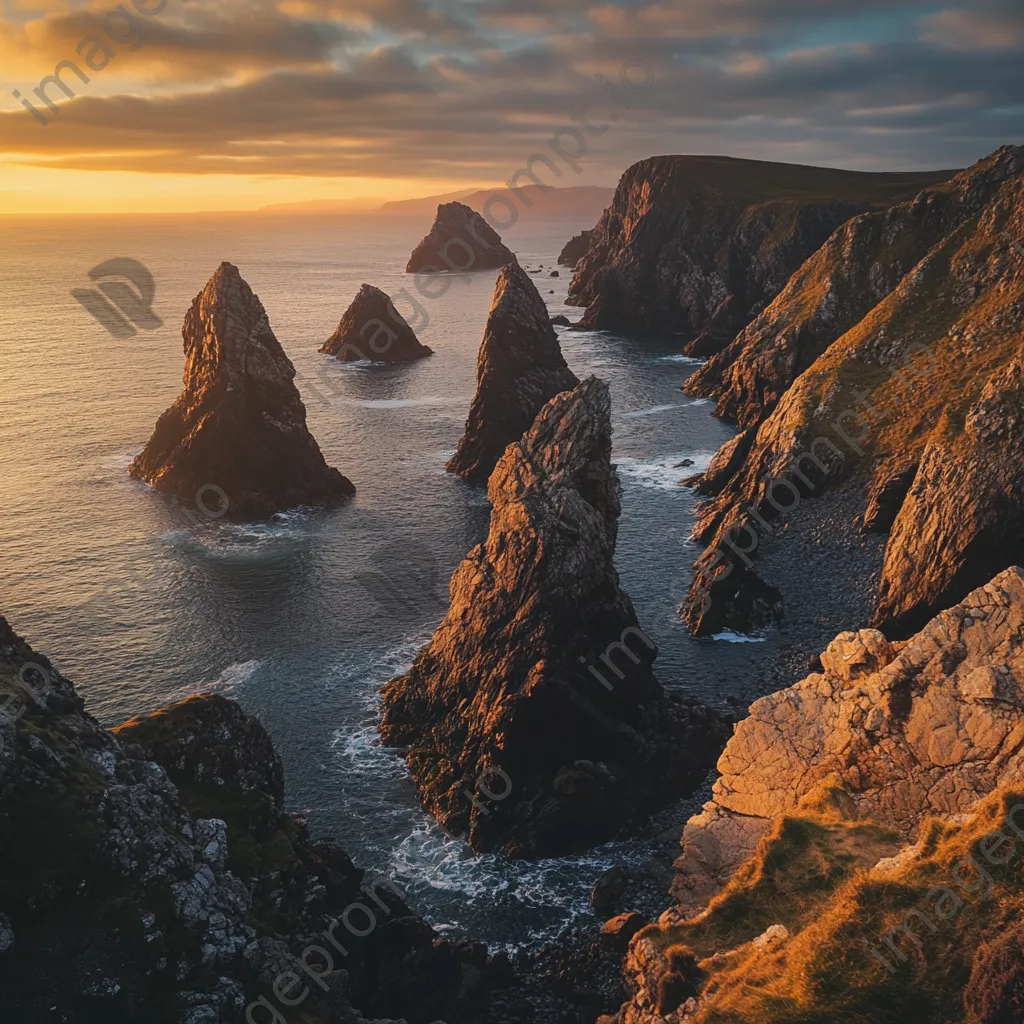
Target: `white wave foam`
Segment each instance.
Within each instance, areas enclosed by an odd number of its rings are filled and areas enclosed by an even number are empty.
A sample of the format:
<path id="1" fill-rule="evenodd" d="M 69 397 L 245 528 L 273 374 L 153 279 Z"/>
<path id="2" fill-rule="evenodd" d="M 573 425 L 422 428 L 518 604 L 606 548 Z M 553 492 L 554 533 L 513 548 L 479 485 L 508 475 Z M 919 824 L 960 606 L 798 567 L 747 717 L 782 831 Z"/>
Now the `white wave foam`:
<path id="1" fill-rule="evenodd" d="M 678 490 L 682 481 L 691 476 L 705 471 L 716 453 L 705 449 L 700 451 L 662 456 L 654 460 L 646 461 L 629 458 L 619 458 L 617 462 L 620 473 L 639 486 L 664 490 Z M 681 467 L 680 463 L 689 459 L 693 464 Z"/>
<path id="2" fill-rule="evenodd" d="M 699 366 L 704 364 L 706 360 L 702 358 L 693 357 L 681 354 L 673 354 L 665 356 L 658 357 L 657 362 L 668 362 Z"/>
<path id="3" fill-rule="evenodd" d="M 725 630 L 716 634 L 712 635 L 711 639 L 731 643 L 757 643 L 766 642 L 767 637 L 754 637 L 728 630 Z"/>
<path id="4" fill-rule="evenodd" d="M 233 693 L 244 687 L 260 668 L 264 662 L 259 659 L 253 659 L 242 662 L 232 663 L 222 670 L 213 681 L 203 681 L 179 687 L 171 693 L 167 703 L 178 701 L 198 692 L 211 692 L 219 694 L 228 694 Z"/>
<path id="5" fill-rule="evenodd" d="M 636 418 L 659 414 L 660 413 L 673 410 L 686 408 L 688 403 L 674 403 L 670 404 L 664 404 L 646 409 L 629 412 L 621 414 L 623 418 Z"/>

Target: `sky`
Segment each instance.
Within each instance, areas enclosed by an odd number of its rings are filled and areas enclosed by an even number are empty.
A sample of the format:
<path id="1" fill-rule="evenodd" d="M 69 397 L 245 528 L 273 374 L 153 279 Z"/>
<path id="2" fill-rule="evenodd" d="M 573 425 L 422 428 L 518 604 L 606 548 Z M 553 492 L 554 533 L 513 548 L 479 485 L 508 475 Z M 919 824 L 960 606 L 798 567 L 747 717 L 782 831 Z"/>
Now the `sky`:
<path id="1" fill-rule="evenodd" d="M 397 199 L 505 183 L 535 153 L 544 153 L 562 173 L 557 181 L 541 163 L 538 172 L 556 185 L 613 185 L 627 165 L 650 155 L 670 153 L 717 154 L 872 170 L 964 167 L 1005 143 L 1024 144 L 1024 4 L 1021 0 L 931 2 L 796 0 L 557 0 L 91 0 L 0 0 L 0 213 L 83 213 L 252 209 L 275 203 L 370 196 Z M 70 98 L 53 82 L 43 90 L 55 110 L 34 92 L 60 63 Z"/>

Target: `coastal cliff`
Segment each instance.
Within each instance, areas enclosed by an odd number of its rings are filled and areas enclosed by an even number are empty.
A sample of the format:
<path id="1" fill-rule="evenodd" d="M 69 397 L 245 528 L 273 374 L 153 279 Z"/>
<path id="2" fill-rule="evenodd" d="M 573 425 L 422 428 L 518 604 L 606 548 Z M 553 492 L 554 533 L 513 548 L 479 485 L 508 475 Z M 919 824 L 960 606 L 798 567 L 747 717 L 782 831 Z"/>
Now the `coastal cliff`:
<path id="1" fill-rule="evenodd" d="M 325 1024 L 362 1024 L 365 1018 L 402 1018 L 410 1022 L 469 1019 L 484 1005 L 491 985 L 508 984 L 508 964 L 471 943 L 450 944 L 411 912 L 391 880 L 367 876 L 334 843 L 314 841 L 303 818 L 285 813 L 283 767 L 264 728 L 232 702 L 216 695 L 198 695 L 108 732 L 89 715 L 73 685 L 0 620 L 0 687 L 5 695 L 5 714 L 0 717 L 0 985 L 6 1021 L 151 1021 L 157 1024 L 236 1024 L 255 1003 L 254 1020 L 290 1012 L 280 993 L 303 1001 L 303 1020 Z M 362 906 L 356 929 L 345 926 L 355 904 Z"/>
<path id="2" fill-rule="evenodd" d="M 575 268 L 588 250 L 592 238 L 594 234 L 594 230 L 585 230 L 572 238 L 564 245 L 557 258 L 557 264 L 571 268 Z"/>
<path id="3" fill-rule="evenodd" d="M 607 385 L 593 377 L 548 402 L 522 440 L 510 445 L 490 478 L 491 523 L 487 540 L 472 551 L 452 576 L 450 611 L 408 673 L 384 687 L 381 735 L 386 744 L 402 747 L 425 807 L 451 832 L 467 835 L 475 850 L 500 849 L 513 856 L 538 856 L 580 849 L 611 837 L 624 825 L 696 787 L 724 742 L 724 728 L 707 708 L 666 695 L 652 672 L 657 647 L 639 630 L 636 615 L 613 564 L 621 488 L 611 458 L 610 398 Z"/>
<path id="4" fill-rule="evenodd" d="M 873 174 L 717 157 L 661 156 L 633 164 L 621 178 L 613 200 L 595 228 L 570 285 L 568 302 L 587 307 L 579 329 L 664 329 L 684 336 L 684 353 L 705 357 L 720 350 L 774 299 L 801 264 L 819 248 L 840 224 L 857 214 L 910 197 L 926 185 L 948 178 L 952 172 L 909 174 Z"/>
<path id="5" fill-rule="evenodd" d="M 437 273 L 445 271 L 460 271 L 496 269 L 515 261 L 515 255 L 503 243 L 500 237 L 479 213 L 459 201 L 438 205 L 435 220 L 429 232 L 412 252 L 406 268 L 406 273 Z"/>
<path id="6" fill-rule="evenodd" d="M 448 470 L 467 480 L 482 482 L 488 478 L 509 444 L 519 440 L 530 427 L 543 406 L 556 395 L 575 386 L 579 380 L 567 366 L 543 300 L 530 278 L 517 262 L 511 262 L 499 272 L 476 366 L 477 387 L 457 450 L 447 465 Z"/>
<path id="7" fill-rule="evenodd" d="M 733 601 L 739 580 L 779 588 L 782 607 L 802 597 L 778 568 L 763 576 L 756 560 L 777 549 L 799 559 L 798 538 L 814 530 L 820 556 L 841 561 L 857 532 L 888 536 L 856 578 L 835 574 L 837 591 L 817 599 L 818 614 L 828 615 L 843 590 L 862 593 L 868 619 L 891 637 L 904 636 L 1001 569 L 1021 559 L 1022 487 L 1018 404 L 1021 350 L 1024 345 L 1024 255 L 1017 240 L 1024 236 L 1024 148 L 1005 147 L 969 172 L 895 210 L 887 229 L 906 253 L 918 244 L 895 230 L 905 223 L 908 231 L 934 207 L 935 234 L 951 226 L 883 297 L 829 345 L 786 387 L 786 375 L 776 379 L 780 397 L 744 404 L 744 418 L 753 421 L 718 464 L 716 478 L 697 481 L 699 489 L 713 496 L 701 508 L 692 536 L 708 545 L 681 613 L 694 633 L 750 628 L 777 615 Z M 831 258 L 846 281 L 899 272 L 904 262 L 880 258 L 878 247 L 848 249 L 863 229 L 856 222 L 838 235 L 812 263 Z M 777 313 L 772 338 L 787 338 L 789 318 L 820 306 L 821 265 L 793 280 L 808 291 L 782 296 L 758 331 Z M 841 525 L 821 530 L 823 510 L 842 504 Z M 856 316 L 871 299 L 863 296 L 847 308 Z"/>
<path id="8" fill-rule="evenodd" d="M 272 331 L 263 305 L 232 264 L 224 262 L 195 299 L 184 321 L 184 389 L 173 405 L 160 416 L 150 441 L 131 464 L 129 474 L 154 488 L 236 519 L 264 519 L 296 505 L 318 505 L 340 500 L 354 493 L 354 485 L 337 470 L 328 466 L 306 423 L 306 411 L 294 383 L 295 369 Z"/>
<path id="9" fill-rule="evenodd" d="M 422 344 L 412 329 L 395 307 L 391 298 L 379 288 L 364 283 L 343 316 L 338 326 L 319 351 L 331 355 L 344 362 L 367 360 L 393 363 L 409 361 L 432 355 L 432 349 Z"/>
<path id="10" fill-rule="evenodd" d="M 711 802 L 685 826 L 673 894 L 679 902 L 634 938 L 623 968 L 631 998 L 614 1018 L 618 1023 L 781 1024 L 802 1020 L 994 1024 L 1014 1020 L 1024 986 L 1024 961 L 1013 950 L 1024 893 L 1024 773 L 1017 753 L 1024 734 L 1024 571 L 1012 567 L 936 618 L 908 642 L 892 644 L 875 630 L 839 634 L 821 656 L 821 672 L 756 702 L 725 748 Z M 986 899 L 998 884 L 998 899 Z"/>

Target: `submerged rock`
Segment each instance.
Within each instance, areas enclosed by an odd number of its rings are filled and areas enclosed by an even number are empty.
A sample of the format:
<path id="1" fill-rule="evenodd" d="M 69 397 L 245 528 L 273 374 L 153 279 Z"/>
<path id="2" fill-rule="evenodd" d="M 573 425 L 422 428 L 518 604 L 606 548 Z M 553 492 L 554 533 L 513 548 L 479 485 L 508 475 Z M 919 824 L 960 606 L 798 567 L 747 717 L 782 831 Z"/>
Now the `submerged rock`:
<path id="1" fill-rule="evenodd" d="M 467 836 L 475 850 L 501 849 L 514 856 L 538 856 L 583 848 L 613 836 L 620 827 L 696 787 L 723 743 L 724 728 L 709 709 L 666 695 L 652 672 L 657 646 L 640 631 L 632 604 L 621 588 L 613 560 L 620 508 L 618 475 L 611 463 L 610 399 L 607 384 L 592 378 L 549 401 L 523 439 L 509 446 L 490 479 L 491 522 L 488 538 L 468 555 L 452 577 L 449 613 L 406 675 L 390 682 L 383 691 L 382 738 L 387 745 L 402 746 L 425 807 L 448 829 Z"/>
<path id="2" fill-rule="evenodd" d="M 236 519 L 262 519 L 295 505 L 331 503 L 354 493 L 354 485 L 337 470 L 328 466 L 306 423 L 306 411 L 294 382 L 295 370 L 271 329 L 264 307 L 233 265 L 224 262 L 195 299 L 185 319 L 183 330 L 185 359 L 184 390 L 172 406 L 160 417 L 150 441 L 129 467 L 131 475 L 164 492 Z"/>
<path id="3" fill-rule="evenodd" d="M 1024 781 L 1018 750 L 1024 719 L 1024 570 L 1012 567 L 936 618 L 906 644 L 893 645 L 877 630 L 841 633 L 821 656 L 822 671 L 754 703 L 722 754 L 712 800 L 685 827 L 673 891 L 684 912 L 698 910 L 749 859 L 779 816 L 795 812 L 802 802 L 826 790 L 839 800 L 845 817 L 873 819 L 910 839 L 926 815 L 966 815 L 997 786 Z"/>
<path id="4" fill-rule="evenodd" d="M 559 265 L 574 268 L 587 252 L 594 230 L 584 230 L 567 242 L 561 251 L 557 259 Z"/>
<path id="5" fill-rule="evenodd" d="M 566 364 L 543 299 L 518 263 L 510 263 L 499 273 L 482 343 L 477 358 L 477 390 L 470 408 L 464 434 L 446 468 L 465 479 L 480 481 L 486 480 L 509 444 L 519 440 L 530 427 L 543 406 L 558 393 L 573 388 L 579 381 Z"/>
<path id="6" fill-rule="evenodd" d="M 409 361 L 433 354 L 432 349 L 422 344 L 412 329 L 395 307 L 390 296 L 378 288 L 364 283 L 343 316 L 337 329 L 318 351 L 334 356 L 341 361 L 354 361 L 369 360 L 395 363 Z"/>
<path id="7" fill-rule="evenodd" d="M 416 247 L 411 255 L 406 268 L 407 273 L 438 273 L 444 271 L 461 271 L 493 269 L 515 262 L 515 256 L 503 243 L 500 237 L 479 213 L 458 201 L 439 205 L 434 223 L 429 233 Z"/>

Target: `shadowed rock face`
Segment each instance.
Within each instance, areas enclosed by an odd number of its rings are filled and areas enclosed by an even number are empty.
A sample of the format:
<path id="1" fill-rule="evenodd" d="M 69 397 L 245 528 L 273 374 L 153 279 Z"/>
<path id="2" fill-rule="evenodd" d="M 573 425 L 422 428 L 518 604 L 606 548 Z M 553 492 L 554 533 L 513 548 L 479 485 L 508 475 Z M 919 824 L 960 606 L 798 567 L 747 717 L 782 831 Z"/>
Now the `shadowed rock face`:
<path id="1" fill-rule="evenodd" d="M 395 307 L 390 297 L 383 291 L 369 284 L 363 284 L 332 335 L 319 350 L 342 361 L 369 360 L 387 362 L 405 362 L 433 354 L 431 349 L 420 342 L 412 329 Z"/>
<path id="2" fill-rule="evenodd" d="M 714 498 L 701 506 L 693 537 L 710 545 L 700 559 L 681 615 L 695 633 L 747 628 L 777 613 L 757 601 L 734 601 L 737 591 L 758 592 L 757 568 L 733 554 L 730 539 L 756 559 L 765 544 L 793 545 L 787 508 L 806 500 L 799 514 L 814 523 L 818 497 L 841 488 L 850 521 L 858 519 L 869 530 L 888 534 L 877 595 L 868 590 L 870 571 L 844 585 L 865 590 L 871 622 L 891 637 L 905 636 L 1002 569 L 1024 558 L 1024 466 L 1020 417 L 1024 307 L 1024 147 L 1004 147 L 945 184 L 929 190 L 878 219 L 859 218 L 842 229 L 793 279 L 782 296 L 744 335 L 750 347 L 740 350 L 724 401 L 741 402 L 746 431 L 714 464 L 717 473 L 698 485 Z M 776 576 L 783 602 L 801 599 Z M 827 616 L 833 610 L 824 603 L 814 613 Z M 803 358 L 814 360 L 793 378 Z M 768 368 L 779 355 L 778 374 Z"/>
<path id="3" fill-rule="evenodd" d="M 429 233 L 415 248 L 406 267 L 407 273 L 495 269 L 515 261 L 515 256 L 502 242 L 501 238 L 477 212 L 458 201 L 439 205 L 434 223 Z"/>
<path id="4" fill-rule="evenodd" d="M 73 685 L 0 620 L 0 692 L 17 694 L 8 714 L 0 715 L 0 981 L 6 1022 L 182 1021 L 234 1024 L 245 1019 L 246 1007 L 265 996 L 248 1019 L 272 1019 L 268 1006 L 287 1011 L 274 995 L 275 980 L 298 969 L 296 960 L 312 942 L 332 952 L 335 974 L 324 974 L 325 988 L 311 982 L 302 1006 L 306 1019 L 341 1024 L 365 1024 L 364 1018 L 404 1018 L 412 1024 L 476 1019 L 498 963 L 475 943 L 450 944 L 414 915 L 390 881 L 365 875 L 334 843 L 313 841 L 303 820 L 284 812 L 283 767 L 264 728 L 232 702 L 216 695 L 198 695 L 108 731 L 88 714 Z M 355 902 L 368 909 L 375 923 L 368 934 L 364 910 L 352 908 L 360 936 L 337 924 Z"/>
<path id="5" fill-rule="evenodd" d="M 158 421 L 152 438 L 130 466 L 131 476 L 193 504 L 199 491 L 210 486 L 227 495 L 229 518 L 263 519 L 292 506 L 333 502 L 354 493 L 353 483 L 328 465 L 306 425 L 306 411 L 293 381 L 296 371 L 272 331 L 264 307 L 232 264 L 223 263 L 194 301 L 185 319 L 183 330 L 185 360 L 184 391 Z M 208 489 L 200 499 L 204 505 L 222 511 L 223 498 Z"/>
<path id="6" fill-rule="evenodd" d="M 822 671 L 756 702 L 722 753 L 712 800 L 686 825 L 673 893 L 686 912 L 700 908 L 750 856 L 779 815 L 792 813 L 818 787 L 826 784 L 844 791 L 853 817 L 871 818 L 910 838 L 925 815 L 966 815 L 996 787 L 1024 780 L 1018 751 L 1024 726 L 1024 571 L 1012 567 L 937 617 L 907 643 L 893 645 L 874 629 L 839 634 L 821 656 Z"/>
<path id="7" fill-rule="evenodd" d="M 620 505 L 618 476 L 611 464 L 610 400 L 607 385 L 592 378 L 548 402 L 523 440 L 509 446 L 490 479 L 491 523 L 487 540 L 472 551 L 452 576 L 450 611 L 407 675 L 391 681 L 383 690 L 382 738 L 390 745 L 406 747 L 407 760 L 425 807 L 453 832 L 465 833 L 476 850 L 503 849 L 513 856 L 535 856 L 582 848 L 610 837 L 621 826 L 697 786 L 722 744 L 723 729 L 710 711 L 666 696 L 651 670 L 657 649 L 639 630 L 632 604 L 621 588 L 613 560 Z"/>
<path id="8" fill-rule="evenodd" d="M 594 234 L 594 230 L 584 230 L 567 242 L 561 251 L 557 259 L 559 265 L 574 268 L 587 252 L 591 239 Z"/>
<path id="9" fill-rule="evenodd" d="M 579 325 L 581 329 L 668 329 L 689 336 L 683 351 L 699 357 L 716 353 L 773 300 L 792 274 L 844 221 L 875 206 L 887 206 L 952 173 L 880 175 L 717 157 L 661 156 L 642 161 L 627 169 L 620 181 L 613 202 L 603 214 L 575 271 L 568 300 L 588 309 Z"/>
<path id="10" fill-rule="evenodd" d="M 519 440 L 530 427 L 543 406 L 558 393 L 573 388 L 579 381 L 566 364 L 544 302 L 533 283 L 517 262 L 502 268 L 498 276 L 491 307 L 477 359 L 477 390 L 470 408 L 464 434 L 447 468 L 466 480 L 485 481 L 509 444 Z"/>

